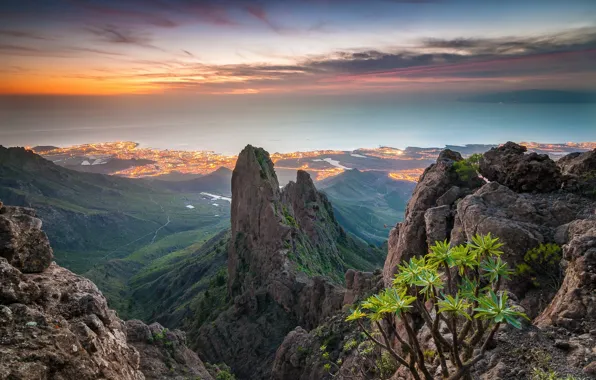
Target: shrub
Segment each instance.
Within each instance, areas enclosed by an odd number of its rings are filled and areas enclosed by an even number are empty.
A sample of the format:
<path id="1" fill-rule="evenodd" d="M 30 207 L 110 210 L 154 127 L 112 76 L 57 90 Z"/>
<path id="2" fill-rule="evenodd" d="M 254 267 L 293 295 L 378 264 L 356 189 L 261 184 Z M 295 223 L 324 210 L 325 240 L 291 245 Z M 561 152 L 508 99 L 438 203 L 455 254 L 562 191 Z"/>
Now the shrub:
<path id="1" fill-rule="evenodd" d="M 209 373 L 217 380 L 236 380 L 235 376 L 231 373 L 231 368 L 225 364 L 222 363 L 218 364 L 212 364 L 206 363 L 206 367 Z"/>
<path id="2" fill-rule="evenodd" d="M 490 342 L 501 325 L 506 323 L 521 329 L 520 317 L 528 317 L 509 306 L 507 293 L 500 291 L 501 281 L 512 273 L 500 257 L 502 244 L 489 234 L 482 236 L 477 235 L 468 244 L 451 247 L 448 242 L 437 242 L 426 256 L 411 259 L 400 266 L 391 287 L 367 299 L 348 316 L 347 321 L 356 321 L 369 340 L 392 356 L 398 364 L 409 369 L 414 379 L 433 379 L 427 365 L 423 351 L 415 330 L 413 313 L 421 316 L 432 335 L 440 365 L 441 375 L 446 379 L 455 380 L 468 375 L 470 368 L 483 358 Z M 440 328 L 440 321 L 445 322 L 453 339 L 446 339 Z M 406 332 L 400 334 L 394 327 L 394 318 L 399 318 Z M 390 338 L 394 336 L 400 342 L 402 350 L 395 350 Z M 451 369 L 446 365 L 449 358 L 456 369 Z"/>
<path id="3" fill-rule="evenodd" d="M 453 166 L 460 179 L 464 181 L 468 181 L 478 175 L 480 158 L 483 156 L 479 154 L 474 154 L 466 159 L 459 161 L 455 162 Z"/>
<path id="4" fill-rule="evenodd" d="M 560 376 L 552 370 L 545 371 L 544 369 L 534 368 L 531 375 L 531 380 L 581 380 L 583 379 L 570 375 L 564 376 Z"/>
<path id="5" fill-rule="evenodd" d="M 560 287 L 563 275 L 559 265 L 561 258 L 561 247 L 553 243 L 546 243 L 529 250 L 524 256 L 524 262 L 516 266 L 515 274 L 518 276 L 530 277 L 534 286 L 538 287 L 544 285 L 552 288 L 557 291 Z"/>

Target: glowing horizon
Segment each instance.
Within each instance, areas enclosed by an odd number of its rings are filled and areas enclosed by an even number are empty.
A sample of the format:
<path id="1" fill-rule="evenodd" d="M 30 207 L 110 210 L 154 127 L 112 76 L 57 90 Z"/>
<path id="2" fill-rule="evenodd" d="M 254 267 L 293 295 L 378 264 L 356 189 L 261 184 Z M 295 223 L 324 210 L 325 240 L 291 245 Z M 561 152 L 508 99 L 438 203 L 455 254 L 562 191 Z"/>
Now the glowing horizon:
<path id="1" fill-rule="evenodd" d="M 0 5 L 0 95 L 39 95 L 195 94 L 208 95 L 298 94 L 394 93 L 463 92 L 539 88 L 593 90 L 596 86 L 596 2 L 577 0 L 565 3 L 533 0 L 519 4 L 510 0 L 494 4 L 465 1 L 334 1 L 314 2 L 291 0 L 286 2 L 226 0 L 221 2 L 174 0 L 168 2 L 135 0 L 94 2 L 53 0 L 45 2 L 7 0 Z"/>

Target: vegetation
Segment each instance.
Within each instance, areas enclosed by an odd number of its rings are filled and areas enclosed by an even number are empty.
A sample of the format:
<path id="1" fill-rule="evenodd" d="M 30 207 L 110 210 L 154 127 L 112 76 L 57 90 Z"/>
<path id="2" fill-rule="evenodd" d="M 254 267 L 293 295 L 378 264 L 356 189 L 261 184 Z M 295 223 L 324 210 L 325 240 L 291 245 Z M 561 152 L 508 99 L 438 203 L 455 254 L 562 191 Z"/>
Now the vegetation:
<path id="1" fill-rule="evenodd" d="M 236 378 L 232 373 L 230 367 L 223 363 L 218 364 L 214 364 L 206 363 L 206 368 L 211 375 L 217 380 L 235 380 Z"/>
<path id="2" fill-rule="evenodd" d="M 551 370 L 547 371 L 539 368 L 533 368 L 531 376 L 531 380 L 582 380 L 582 379 L 571 375 L 563 376 L 558 375 L 555 371 Z"/>
<path id="3" fill-rule="evenodd" d="M 366 338 L 366 335 L 362 334 L 358 339 L 350 339 L 343 345 L 341 354 L 352 355 L 352 364 L 349 368 L 341 366 L 344 364 L 341 357 L 332 358 L 326 344 L 320 347 L 322 361 L 324 362 L 323 369 L 327 371 L 332 377 L 352 378 L 358 376 L 370 379 L 381 380 L 391 379 L 398 367 L 398 362 L 386 351 L 384 351 Z"/>
<path id="4" fill-rule="evenodd" d="M 16 148 L 7 149 L 1 148 L 0 153 L 0 198 L 5 204 L 35 208 L 38 215 L 44 222 L 44 230 L 49 236 L 56 259 L 59 264 L 79 274 L 85 273 L 96 265 L 105 263 L 113 259 L 123 258 L 152 245 L 167 236 L 181 232 L 203 230 L 220 231 L 229 226 L 229 203 L 223 202 L 216 211 L 211 201 L 194 192 L 182 193 L 169 191 L 149 181 L 73 171 L 54 164 L 31 152 Z M 186 208 L 191 203 L 195 209 Z"/>
<path id="5" fill-rule="evenodd" d="M 379 246 L 386 242 L 389 230 L 397 222 L 402 221 L 408 201 L 415 186 L 415 182 L 399 181 L 389 178 L 386 173 L 370 171 L 366 172 L 355 170 L 350 170 L 338 175 L 324 180 L 316 185 L 328 196 L 332 204 L 335 217 L 342 227 L 349 233 L 369 243 Z"/>
<path id="6" fill-rule="evenodd" d="M 454 168 L 456 172 L 463 181 L 468 181 L 478 175 L 479 167 L 480 160 L 482 156 L 481 154 L 474 154 L 469 157 L 463 160 L 454 163 Z"/>
<path id="7" fill-rule="evenodd" d="M 518 276 L 530 277 L 534 286 L 538 287 L 543 285 L 556 290 L 560 289 L 563 274 L 559 264 L 561 260 L 561 247 L 553 243 L 546 243 L 529 250 L 524 256 L 524 262 L 516 266 L 515 274 Z"/>
<path id="8" fill-rule="evenodd" d="M 500 291 L 502 280 L 512 274 L 506 263 L 502 261 L 499 240 L 489 235 L 476 236 L 468 244 L 451 247 L 448 242 L 437 242 L 426 256 L 412 259 L 400 266 L 391 287 L 367 299 L 348 316 L 347 321 L 356 321 L 369 340 L 392 356 L 400 366 L 407 367 L 415 379 L 433 380 L 427 361 L 430 354 L 424 354 L 414 323 L 414 314 L 419 315 L 430 332 L 434 342 L 442 376 L 450 380 L 470 377 L 469 371 L 473 365 L 483 358 L 489 344 L 502 323 L 521 328 L 520 318 L 528 318 L 509 305 L 507 293 Z M 405 334 L 398 332 L 394 324 L 396 317 L 405 328 Z M 453 338 L 447 339 L 440 327 L 444 324 Z M 394 349 L 392 338 L 397 339 L 401 346 L 401 350 Z M 454 370 L 447 365 L 448 360 L 453 364 Z"/>

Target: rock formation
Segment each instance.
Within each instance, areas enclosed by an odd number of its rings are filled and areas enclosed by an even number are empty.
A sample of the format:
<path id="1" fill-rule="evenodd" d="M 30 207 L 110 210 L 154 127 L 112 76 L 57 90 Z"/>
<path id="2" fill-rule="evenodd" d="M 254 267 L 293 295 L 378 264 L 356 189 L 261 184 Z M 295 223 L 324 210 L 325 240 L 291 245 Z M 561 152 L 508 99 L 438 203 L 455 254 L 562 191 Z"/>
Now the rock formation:
<path id="1" fill-rule="evenodd" d="M 212 380 L 211 376 L 196 353 L 186 347 L 186 337 L 183 331 L 177 330 L 170 331 L 158 323 L 154 323 L 148 326 L 139 320 L 131 320 L 125 322 L 128 343 L 135 347 L 140 355 L 140 369 L 147 380 L 152 379 L 191 379 Z"/>
<path id="2" fill-rule="evenodd" d="M 428 167 L 421 176 L 407 207 L 404 222 L 397 224 L 395 228 L 391 230 L 389 237 L 389 249 L 384 268 L 384 277 L 386 285 L 390 284 L 395 272 L 396 265 L 401 262 L 428 250 L 428 240 L 435 238 L 445 238 L 450 230 L 450 226 L 453 224 L 450 209 L 457 199 L 471 192 L 482 185 L 483 181 L 475 175 L 470 178 L 462 178 L 455 169 L 455 163 L 464 160 L 459 153 L 446 149 L 438 157 L 436 163 Z M 427 223 L 432 231 L 426 229 Z M 430 210 L 438 206 L 440 209 Z"/>
<path id="3" fill-rule="evenodd" d="M 513 293 L 512 298 L 534 319 L 533 324 L 539 328 L 529 326 L 520 331 L 509 328 L 502 329 L 497 336 L 498 346 L 473 368 L 473 379 L 528 379 L 533 368 L 539 365 L 540 356 L 551 357 L 550 368 L 561 374 L 595 376 L 596 353 L 593 349 L 595 343 L 596 287 L 596 201 L 586 193 L 586 184 L 596 170 L 594 152 L 572 154 L 556 163 L 545 156 L 524 153 L 527 149 L 511 142 L 483 154 L 478 171 L 489 182 L 481 186 L 475 181 L 463 191 L 453 175 L 453 163 L 458 161 L 458 155 L 450 151 L 442 154 L 437 163 L 426 170 L 416 188 L 406 214 L 406 220 L 395 228 L 390 235 L 388 256 L 384 270 L 385 284 L 390 281 L 397 263 L 414 255 L 425 255 L 431 242 L 447 238 L 453 245 L 467 242 L 476 234 L 491 234 L 500 238 L 503 243 L 504 258 L 514 270 L 527 263 L 526 252 L 547 243 L 563 245 L 563 255 L 561 263 L 564 273 L 562 284 L 552 283 L 547 286 L 530 280 L 530 275 L 515 274 L 504 286 Z M 560 270 L 556 265 L 549 269 L 554 273 L 539 273 L 535 275 L 554 277 Z M 565 186 L 572 179 L 577 186 Z"/>
<path id="4" fill-rule="evenodd" d="M 31 209 L 4 206 L 0 205 L 0 379 L 78 379 L 82 380 L 93 379 L 134 380 L 166 378 L 151 371 L 144 375 L 143 370 L 148 359 L 158 364 L 162 357 L 154 356 L 149 359 L 127 342 L 127 327 L 108 306 L 105 298 L 92 282 L 52 263 L 52 252 L 48 239 L 41 229 L 41 222 Z M 206 373 L 197 357 L 192 357 L 184 363 L 198 374 Z M 187 353 L 179 338 L 172 347 L 172 355 L 176 358 L 179 352 Z"/>
<path id="5" fill-rule="evenodd" d="M 495 181 L 510 188 L 515 191 L 522 192 L 550 192 L 560 188 L 562 181 L 561 171 L 550 157 L 545 154 L 530 153 L 526 155 L 527 147 L 510 142 L 501 146 L 490 150 L 483 155 L 480 161 L 480 172 L 484 177 L 490 181 Z"/>
<path id="6" fill-rule="evenodd" d="M 269 378 L 276 348 L 288 333 L 297 326 L 310 330 L 342 308 L 344 300 L 343 274 L 348 268 L 371 263 L 381 264 L 383 257 L 381 252 L 353 239 L 344 232 L 335 219 L 332 208 L 325 195 L 317 191 L 308 173 L 298 170 L 296 182 L 291 182 L 281 191 L 267 151 L 249 145 L 240 153 L 232 177 L 231 237 L 228 256 L 229 291 L 234 298 L 234 305 L 210 324 L 202 327 L 197 345 L 202 357 L 212 362 L 226 362 L 240 378 L 255 379 Z"/>

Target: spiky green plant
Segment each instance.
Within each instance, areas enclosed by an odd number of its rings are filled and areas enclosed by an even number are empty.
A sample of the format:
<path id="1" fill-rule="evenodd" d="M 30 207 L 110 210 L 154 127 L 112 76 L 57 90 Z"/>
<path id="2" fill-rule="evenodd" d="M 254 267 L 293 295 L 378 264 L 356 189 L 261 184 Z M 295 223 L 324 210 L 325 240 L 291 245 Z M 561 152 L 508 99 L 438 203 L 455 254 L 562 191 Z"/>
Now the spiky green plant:
<path id="1" fill-rule="evenodd" d="M 509 324 L 516 328 L 523 327 L 519 319 L 528 318 L 509 304 L 507 293 L 499 290 L 503 279 L 507 279 L 511 272 L 501 257 L 503 245 L 498 238 L 487 235 L 475 235 L 469 243 L 453 247 L 446 241 L 435 243 L 425 257 L 414 257 L 400 265 L 391 287 L 365 300 L 346 319 L 357 322 L 368 339 L 393 357 L 399 365 L 407 367 L 415 379 L 433 379 L 425 356 L 414 325 L 413 314 L 421 316 L 432 335 L 436 348 L 436 354 L 439 359 L 441 375 L 444 379 L 455 380 L 469 377 L 469 369 L 484 356 L 489 343 L 501 324 Z M 452 338 L 447 340 L 440 328 L 441 322 L 446 324 Z M 405 332 L 399 333 L 394 323 L 400 323 Z M 401 350 L 395 350 L 395 340 L 401 345 Z"/>

